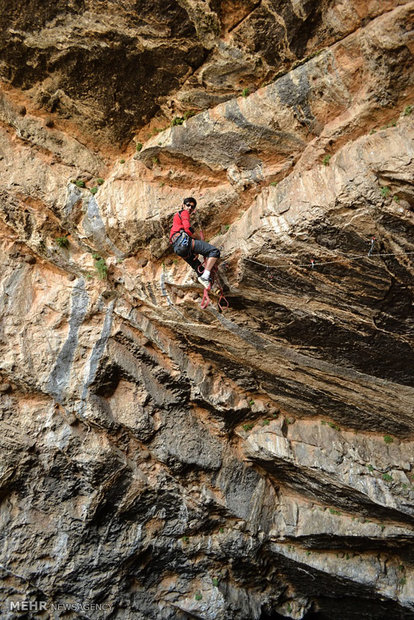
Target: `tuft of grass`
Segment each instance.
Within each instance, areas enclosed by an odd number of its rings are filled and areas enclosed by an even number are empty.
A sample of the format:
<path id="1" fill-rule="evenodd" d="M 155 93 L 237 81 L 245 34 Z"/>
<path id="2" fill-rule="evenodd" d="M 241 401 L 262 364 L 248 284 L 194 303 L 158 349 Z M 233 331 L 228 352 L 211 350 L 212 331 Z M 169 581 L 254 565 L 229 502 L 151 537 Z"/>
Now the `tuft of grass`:
<path id="1" fill-rule="evenodd" d="M 220 527 L 219 530 L 220 533 L 224 533 L 224 527 Z"/>
<path id="2" fill-rule="evenodd" d="M 86 186 L 85 182 L 82 180 L 76 180 L 75 183 L 75 185 L 81 188 L 85 188 Z"/>
<path id="3" fill-rule="evenodd" d="M 249 405 L 249 406 L 253 406 L 255 403 L 256 402 L 252 399 L 248 401 Z"/>
<path id="4" fill-rule="evenodd" d="M 405 107 L 404 112 L 403 111 L 404 116 L 407 116 L 411 114 L 413 110 L 414 105 L 409 105 Z"/>
<path id="5" fill-rule="evenodd" d="M 197 591 L 195 594 L 195 595 L 194 599 L 198 601 L 203 599 L 202 595 L 200 591 Z"/>
<path id="6" fill-rule="evenodd" d="M 108 270 L 108 268 L 104 259 L 97 253 L 93 253 L 92 256 L 94 258 L 95 262 L 95 267 L 98 273 L 99 277 L 99 278 L 103 280 L 107 278 Z"/>
<path id="7" fill-rule="evenodd" d="M 143 146 L 143 144 L 139 142 L 137 143 L 136 144 L 136 150 L 137 152 L 141 151 L 141 150 Z"/>
<path id="8" fill-rule="evenodd" d="M 390 189 L 388 186 L 382 186 L 381 189 L 381 195 L 386 198 L 389 194 L 391 190 Z"/>
<path id="9" fill-rule="evenodd" d="M 160 162 L 158 157 L 156 156 L 155 155 L 152 159 L 152 162 L 155 164 L 159 164 Z"/>
<path id="10" fill-rule="evenodd" d="M 274 187 L 278 185 L 278 182 L 274 181 L 275 182 L 272 182 L 271 181 L 270 186 L 274 186 Z"/>
<path id="11" fill-rule="evenodd" d="M 386 444 L 390 444 L 393 443 L 394 440 L 393 437 L 387 434 L 383 437 L 384 441 Z"/>
<path id="12" fill-rule="evenodd" d="M 95 186 L 91 188 L 90 187 L 90 191 L 93 195 L 97 193 L 98 192 L 98 188 L 99 187 Z"/>
<path id="13" fill-rule="evenodd" d="M 97 185 L 102 185 L 104 183 L 104 179 L 102 178 L 98 178 L 96 182 L 97 182 Z"/>
<path id="14" fill-rule="evenodd" d="M 176 116 L 178 117 L 174 117 L 171 122 L 171 126 L 173 126 L 182 125 L 184 122 L 185 121 L 184 117 L 180 117 Z"/>
<path id="15" fill-rule="evenodd" d="M 188 120 L 187 119 L 192 117 L 196 115 L 197 113 L 198 112 L 194 110 L 190 110 L 185 112 L 184 112 L 183 116 L 184 120 Z"/>
<path id="16" fill-rule="evenodd" d="M 335 509 L 331 508 L 329 508 L 329 512 L 334 515 L 341 515 L 341 512 Z"/>
<path id="17" fill-rule="evenodd" d="M 371 135 L 376 133 L 376 129 L 372 129 L 370 132 L 370 136 Z"/>
<path id="18" fill-rule="evenodd" d="M 394 201 L 398 203 L 399 203 L 400 199 L 401 198 L 397 195 L 394 195 L 393 198 Z"/>
<path id="19" fill-rule="evenodd" d="M 125 163 L 125 159 L 120 159 L 120 163 L 123 164 Z"/>
<path id="20" fill-rule="evenodd" d="M 391 482 L 392 480 L 392 476 L 390 474 L 386 473 L 385 472 L 382 476 L 382 478 L 384 481 Z"/>
<path id="21" fill-rule="evenodd" d="M 65 236 L 59 236 L 61 237 L 57 237 L 55 240 L 58 246 L 62 248 L 66 248 L 66 250 L 69 246 L 69 239 Z"/>
<path id="22" fill-rule="evenodd" d="M 264 419 L 262 422 L 262 426 L 266 426 L 270 424 L 270 421 L 268 419 Z"/>
<path id="23" fill-rule="evenodd" d="M 333 429 L 339 431 L 341 430 L 339 426 L 336 424 L 332 422 L 328 422 L 328 425 Z"/>
<path id="24" fill-rule="evenodd" d="M 189 542 L 189 538 L 188 536 L 184 536 L 183 535 L 182 540 L 184 543 L 188 543 Z"/>
<path id="25" fill-rule="evenodd" d="M 331 158 L 331 155 L 325 155 L 322 160 L 323 165 L 327 166 L 327 164 L 328 166 Z"/>
<path id="26" fill-rule="evenodd" d="M 243 425 L 243 428 L 245 432 L 251 431 L 254 426 L 254 423 L 247 423 Z"/>
<path id="27" fill-rule="evenodd" d="M 370 463 L 367 467 L 370 472 L 373 472 L 374 470 L 374 468 Z"/>
<path id="28" fill-rule="evenodd" d="M 249 88 L 244 88 L 241 93 L 243 97 L 247 97 L 250 93 L 250 92 Z"/>
<path id="29" fill-rule="evenodd" d="M 212 582 L 213 586 L 218 587 L 219 583 L 219 579 L 215 577 L 212 580 Z"/>
<path id="30" fill-rule="evenodd" d="M 399 581 L 399 584 L 403 586 L 404 585 L 405 585 L 407 580 L 406 577 L 402 577 Z"/>

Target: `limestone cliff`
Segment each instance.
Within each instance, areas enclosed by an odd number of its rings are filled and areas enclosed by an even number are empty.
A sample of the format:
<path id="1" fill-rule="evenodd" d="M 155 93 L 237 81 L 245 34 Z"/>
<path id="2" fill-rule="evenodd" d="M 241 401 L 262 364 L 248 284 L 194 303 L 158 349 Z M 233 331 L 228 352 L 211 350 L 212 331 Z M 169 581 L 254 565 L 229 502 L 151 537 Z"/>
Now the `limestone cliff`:
<path id="1" fill-rule="evenodd" d="M 1 618 L 260 619 L 414 619 L 414 376 L 413 372 L 414 174 L 413 2 L 392 0 L 215 0 L 22 2 L 7 0 L 0 19 L 1 60 L 0 67 L 0 420 Z M 173 213 L 187 194 L 198 199 L 197 224 L 222 253 L 220 274 L 230 308 L 200 307 L 202 291 L 185 263 L 172 254 L 167 237 Z"/>

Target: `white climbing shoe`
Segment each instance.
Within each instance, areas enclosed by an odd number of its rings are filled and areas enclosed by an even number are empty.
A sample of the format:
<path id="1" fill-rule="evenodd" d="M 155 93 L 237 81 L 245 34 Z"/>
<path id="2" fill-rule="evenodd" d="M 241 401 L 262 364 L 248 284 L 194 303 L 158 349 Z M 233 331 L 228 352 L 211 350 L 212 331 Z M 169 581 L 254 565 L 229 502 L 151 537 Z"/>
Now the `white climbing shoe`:
<path id="1" fill-rule="evenodd" d="M 199 283 L 200 283 L 207 289 L 210 285 L 211 283 L 209 279 L 206 279 L 201 276 L 200 276 L 197 278 Z"/>

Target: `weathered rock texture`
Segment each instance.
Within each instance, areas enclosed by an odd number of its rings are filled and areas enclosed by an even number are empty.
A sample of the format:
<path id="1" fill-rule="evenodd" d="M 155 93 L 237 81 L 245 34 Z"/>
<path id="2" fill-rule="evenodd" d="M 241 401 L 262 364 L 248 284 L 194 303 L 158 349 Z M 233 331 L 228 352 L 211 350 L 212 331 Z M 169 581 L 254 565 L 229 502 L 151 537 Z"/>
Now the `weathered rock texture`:
<path id="1" fill-rule="evenodd" d="M 0 468 L 0 557 L 2 618 L 35 617 L 242 620 L 279 618 L 402 619 L 414 618 L 414 376 L 413 329 L 414 221 L 413 2 L 270 0 L 138 2 L 85 1 L 20 3 L 9 0 L 0 18 L 2 92 L 0 96 L 0 427 L 2 436 Z M 167 238 L 173 212 L 187 194 L 199 199 L 198 224 L 222 251 L 221 276 L 230 308 L 222 312 L 213 304 L 201 311 L 199 286 L 186 265 L 171 254 Z M 15 611 L 24 602 L 32 611 Z"/>

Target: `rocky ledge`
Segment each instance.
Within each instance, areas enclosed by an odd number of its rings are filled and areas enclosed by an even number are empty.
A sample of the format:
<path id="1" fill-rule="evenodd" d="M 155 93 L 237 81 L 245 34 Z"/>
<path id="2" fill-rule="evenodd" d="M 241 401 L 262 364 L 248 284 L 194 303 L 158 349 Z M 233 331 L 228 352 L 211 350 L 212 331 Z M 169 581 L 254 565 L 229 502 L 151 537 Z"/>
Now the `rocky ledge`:
<path id="1" fill-rule="evenodd" d="M 186 0 L 147 7 L 142 3 L 57 3 L 29 15 L 12 3 L 0 24 L 5 41 L 0 108 L 0 426 L 2 434 L 0 469 L 2 618 L 130 618 L 146 620 L 225 619 L 404 619 L 414 618 L 413 305 L 414 239 L 414 187 L 412 33 L 413 2 L 321 2 L 317 10 L 308 2 L 202 2 Z M 202 291 L 185 263 L 172 254 L 167 237 L 173 213 L 186 194 L 198 197 L 197 225 L 221 251 L 220 277 L 229 308 L 217 306 L 217 294 L 205 310 L 200 307 Z M 148 91 L 137 91 L 125 66 L 143 70 L 148 59 Z M 99 91 L 86 87 L 92 66 L 104 73 Z M 116 90 L 125 100 L 109 104 L 113 75 L 108 67 L 119 69 Z M 166 128 L 154 132 L 155 124 L 171 115 Z M 195 114 L 184 115 L 187 101 Z"/>

